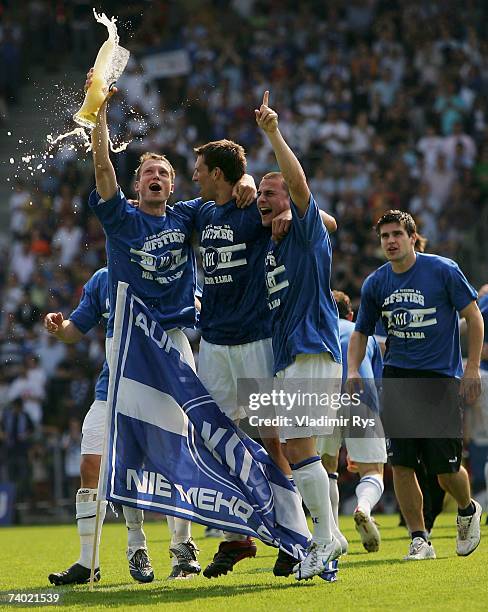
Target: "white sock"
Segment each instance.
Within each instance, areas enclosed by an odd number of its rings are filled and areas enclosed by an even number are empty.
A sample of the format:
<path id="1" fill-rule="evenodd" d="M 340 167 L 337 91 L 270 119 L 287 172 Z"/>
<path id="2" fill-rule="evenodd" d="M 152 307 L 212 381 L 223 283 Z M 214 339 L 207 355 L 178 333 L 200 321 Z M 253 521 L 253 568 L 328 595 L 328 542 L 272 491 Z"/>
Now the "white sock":
<path id="1" fill-rule="evenodd" d="M 361 478 L 355 490 L 357 498 L 357 506 L 369 516 L 370 516 L 372 508 L 377 504 L 380 499 L 384 489 L 383 479 L 381 474 L 367 474 Z"/>
<path id="2" fill-rule="evenodd" d="M 144 518 L 144 514 L 142 510 L 123 505 L 123 511 L 128 531 L 128 547 L 127 554 L 129 559 L 135 551 L 141 548 L 147 549 L 146 537 L 142 527 Z"/>
<path id="3" fill-rule="evenodd" d="M 224 540 L 227 542 L 238 541 L 242 541 L 246 540 L 248 536 L 241 534 L 233 532 L 228 532 L 224 531 L 223 534 Z"/>
<path id="4" fill-rule="evenodd" d="M 328 473 L 329 481 L 329 494 L 331 505 L 332 512 L 334 517 L 334 520 L 337 526 L 339 525 L 338 513 L 339 501 L 338 476 L 338 472 L 332 472 Z"/>
<path id="5" fill-rule="evenodd" d="M 168 529 L 170 534 L 170 539 L 172 542 L 173 538 L 175 529 L 174 521 L 174 517 L 170 515 L 166 515 Z"/>
<path id="6" fill-rule="evenodd" d="M 191 537 L 191 522 L 188 520 L 174 517 L 174 529 L 173 536 L 171 544 L 177 544 L 188 541 Z"/>
<path id="7" fill-rule="evenodd" d="M 292 465 L 292 473 L 303 500 L 311 515 L 313 523 L 313 534 L 312 539 L 319 544 L 329 544 L 332 540 L 330 521 L 329 479 L 326 471 L 321 462 L 319 456 L 308 459 L 304 466 L 302 462 Z"/>
<path id="8" fill-rule="evenodd" d="M 97 502 L 96 501 L 97 489 L 91 489 L 86 488 L 79 489 L 76 495 L 76 514 L 77 526 L 80 539 L 80 556 L 77 563 L 87 568 L 91 568 L 95 531 Z M 98 540 L 97 551 L 95 559 L 95 568 L 99 568 L 99 547 L 100 543 L 101 529 L 106 513 L 107 501 L 102 501 L 100 505 L 99 531 Z"/>
<path id="9" fill-rule="evenodd" d="M 330 508 L 330 517 L 329 515 L 331 533 L 336 539 L 340 540 L 341 536 L 344 537 L 341 533 L 339 528 L 335 520 L 333 513 L 332 508 Z"/>

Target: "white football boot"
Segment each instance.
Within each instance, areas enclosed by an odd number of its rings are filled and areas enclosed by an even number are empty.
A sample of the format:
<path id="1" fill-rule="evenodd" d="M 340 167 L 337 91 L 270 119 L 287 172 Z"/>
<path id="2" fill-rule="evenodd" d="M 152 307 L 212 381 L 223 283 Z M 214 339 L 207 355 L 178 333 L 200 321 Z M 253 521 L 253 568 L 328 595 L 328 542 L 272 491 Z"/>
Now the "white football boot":
<path id="1" fill-rule="evenodd" d="M 317 575 L 322 574 L 327 568 L 329 562 L 339 558 L 341 554 L 341 544 L 334 536 L 332 542 L 326 545 L 312 542 L 308 550 L 307 556 L 298 564 L 294 568 L 294 572 L 296 580 L 301 580 L 310 579 Z"/>
<path id="2" fill-rule="evenodd" d="M 480 542 L 481 535 L 480 532 L 480 528 L 482 512 L 482 507 L 477 501 L 473 500 L 476 509 L 474 514 L 469 516 L 457 516 L 457 527 L 456 550 L 458 556 L 466 556 L 470 554 L 476 549 Z"/>
<path id="3" fill-rule="evenodd" d="M 359 508 L 355 509 L 353 516 L 357 532 L 359 533 L 363 546 L 368 552 L 377 552 L 379 549 L 381 538 L 378 528 L 374 519 Z"/>
<path id="4" fill-rule="evenodd" d="M 415 537 L 412 541 L 410 545 L 409 552 L 404 558 L 404 560 L 414 560 L 435 559 L 436 557 L 435 551 L 431 543 L 426 541 L 420 537 Z"/>

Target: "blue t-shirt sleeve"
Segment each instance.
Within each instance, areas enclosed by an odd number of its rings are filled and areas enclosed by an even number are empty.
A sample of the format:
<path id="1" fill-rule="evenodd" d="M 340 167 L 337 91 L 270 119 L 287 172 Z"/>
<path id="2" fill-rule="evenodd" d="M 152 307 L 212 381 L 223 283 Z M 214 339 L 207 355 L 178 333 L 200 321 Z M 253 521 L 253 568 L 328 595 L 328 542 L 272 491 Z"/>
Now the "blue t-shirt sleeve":
<path id="1" fill-rule="evenodd" d="M 381 313 L 374 295 L 373 286 L 374 281 L 372 277 L 368 277 L 364 283 L 361 292 L 361 300 L 355 328 L 355 330 L 367 336 L 370 336 L 374 334 L 376 323 L 380 317 Z"/>
<path id="2" fill-rule="evenodd" d="M 110 200 L 104 201 L 100 196 L 96 190 L 92 191 L 89 197 L 89 205 L 100 221 L 107 234 L 117 234 L 130 214 L 134 212 L 135 208 L 130 205 L 119 186 L 116 193 Z"/>
<path id="3" fill-rule="evenodd" d="M 200 207 L 203 202 L 202 198 L 197 198 L 192 200 L 176 202 L 172 207 L 175 213 L 182 217 L 186 224 L 191 228 L 199 229 L 196 226 L 198 218 L 198 214 Z"/>
<path id="4" fill-rule="evenodd" d="M 304 216 L 300 217 L 298 209 L 293 201 L 291 201 L 292 223 L 292 230 L 296 237 L 298 242 L 304 246 L 308 246 L 326 238 L 328 239 L 328 232 L 321 219 L 319 209 L 312 194 L 311 194 L 307 210 Z"/>
<path id="5" fill-rule="evenodd" d="M 445 272 L 445 284 L 451 302 L 458 312 L 462 310 L 478 297 L 476 290 L 472 287 L 459 267 L 454 261 L 447 260 L 447 264 L 444 268 Z"/>
<path id="6" fill-rule="evenodd" d="M 82 296 L 79 304 L 76 309 L 72 312 L 69 318 L 75 325 L 81 333 L 85 334 L 96 325 L 98 324 L 102 317 L 101 305 L 97 295 L 96 289 L 89 280 L 83 288 Z"/>

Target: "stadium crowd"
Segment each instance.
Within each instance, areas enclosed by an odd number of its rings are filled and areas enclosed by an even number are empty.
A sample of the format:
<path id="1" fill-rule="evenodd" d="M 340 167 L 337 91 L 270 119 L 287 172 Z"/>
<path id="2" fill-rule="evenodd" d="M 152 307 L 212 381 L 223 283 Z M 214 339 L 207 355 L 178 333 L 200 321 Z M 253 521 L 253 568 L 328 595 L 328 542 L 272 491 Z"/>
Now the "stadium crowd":
<path id="1" fill-rule="evenodd" d="M 465 2 L 453 20 L 448 3 L 367 1 L 305 2 L 258 0 L 134 3 L 122 10 L 117 2 L 104 2 L 104 10 L 119 16 L 121 41 L 133 53 L 110 107 L 111 133 L 118 141 L 133 140 L 128 150 L 113 156 L 123 191 L 131 193 L 131 171 L 142 151 L 165 152 L 177 170 L 175 201 L 196 196 L 192 177 L 195 145 L 225 137 L 241 143 L 247 151 L 248 170 L 257 180 L 275 164 L 273 153 L 255 126 L 253 112 L 265 87 L 270 89 L 284 135 L 301 160 L 318 204 L 338 220 L 338 230 L 334 237 L 333 287 L 348 293 L 357 309 L 362 282 L 383 261 L 372 226 L 385 210 L 396 208 L 411 211 L 429 242 L 428 251 L 457 259 L 473 284 L 487 279 L 475 278 L 488 210 L 488 157 L 487 130 L 488 50 L 485 33 L 486 9 L 479 3 Z M 79 151 L 61 146 L 45 173 L 17 181 L 9 201 L 10 238 L 0 274 L 0 428 L 3 477 L 17 482 L 20 502 L 51 498 L 52 446 L 63 449 L 67 498 L 75 491 L 79 456 L 80 423 L 92 401 L 94 382 L 104 359 L 104 334 L 101 327 L 75 346 L 64 345 L 45 332 L 41 323 L 44 313 L 62 311 L 66 316 L 78 303 L 84 282 L 105 262 L 105 236 L 96 218 L 88 212 L 87 197 L 95 182 Z M 0 2 L 0 61 L 3 67 L 0 79 L 0 115 L 8 116 L 8 106 L 21 102 L 22 67 L 32 63 L 55 73 L 62 53 L 75 66 L 86 68 L 98 45 L 90 2 L 31 0 L 20 13 L 10 2 Z M 177 51 L 183 59 L 179 75 L 150 76 L 148 57 Z M 471 465 L 475 491 L 484 487 L 481 465 Z M 192 347 L 198 352 L 198 333 L 192 332 Z"/>

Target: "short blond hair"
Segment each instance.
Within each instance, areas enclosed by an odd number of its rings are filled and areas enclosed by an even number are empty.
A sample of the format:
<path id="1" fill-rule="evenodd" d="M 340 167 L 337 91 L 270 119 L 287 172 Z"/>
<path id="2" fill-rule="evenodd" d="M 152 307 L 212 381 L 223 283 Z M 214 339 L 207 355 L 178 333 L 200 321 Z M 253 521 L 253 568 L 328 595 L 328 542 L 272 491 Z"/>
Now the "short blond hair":
<path id="1" fill-rule="evenodd" d="M 288 186 L 281 172 L 274 171 L 266 173 L 261 180 L 270 179 L 279 179 L 281 182 L 284 190 L 289 196 L 289 191 Z"/>
<path id="2" fill-rule="evenodd" d="M 164 162 L 168 165 L 170 172 L 171 181 L 174 182 L 175 178 L 175 171 L 172 165 L 168 159 L 165 155 L 159 154 L 152 152 L 145 152 L 140 156 L 139 160 L 139 164 L 135 171 L 136 180 L 140 180 L 140 174 L 143 163 L 148 160 L 159 160 Z"/>

